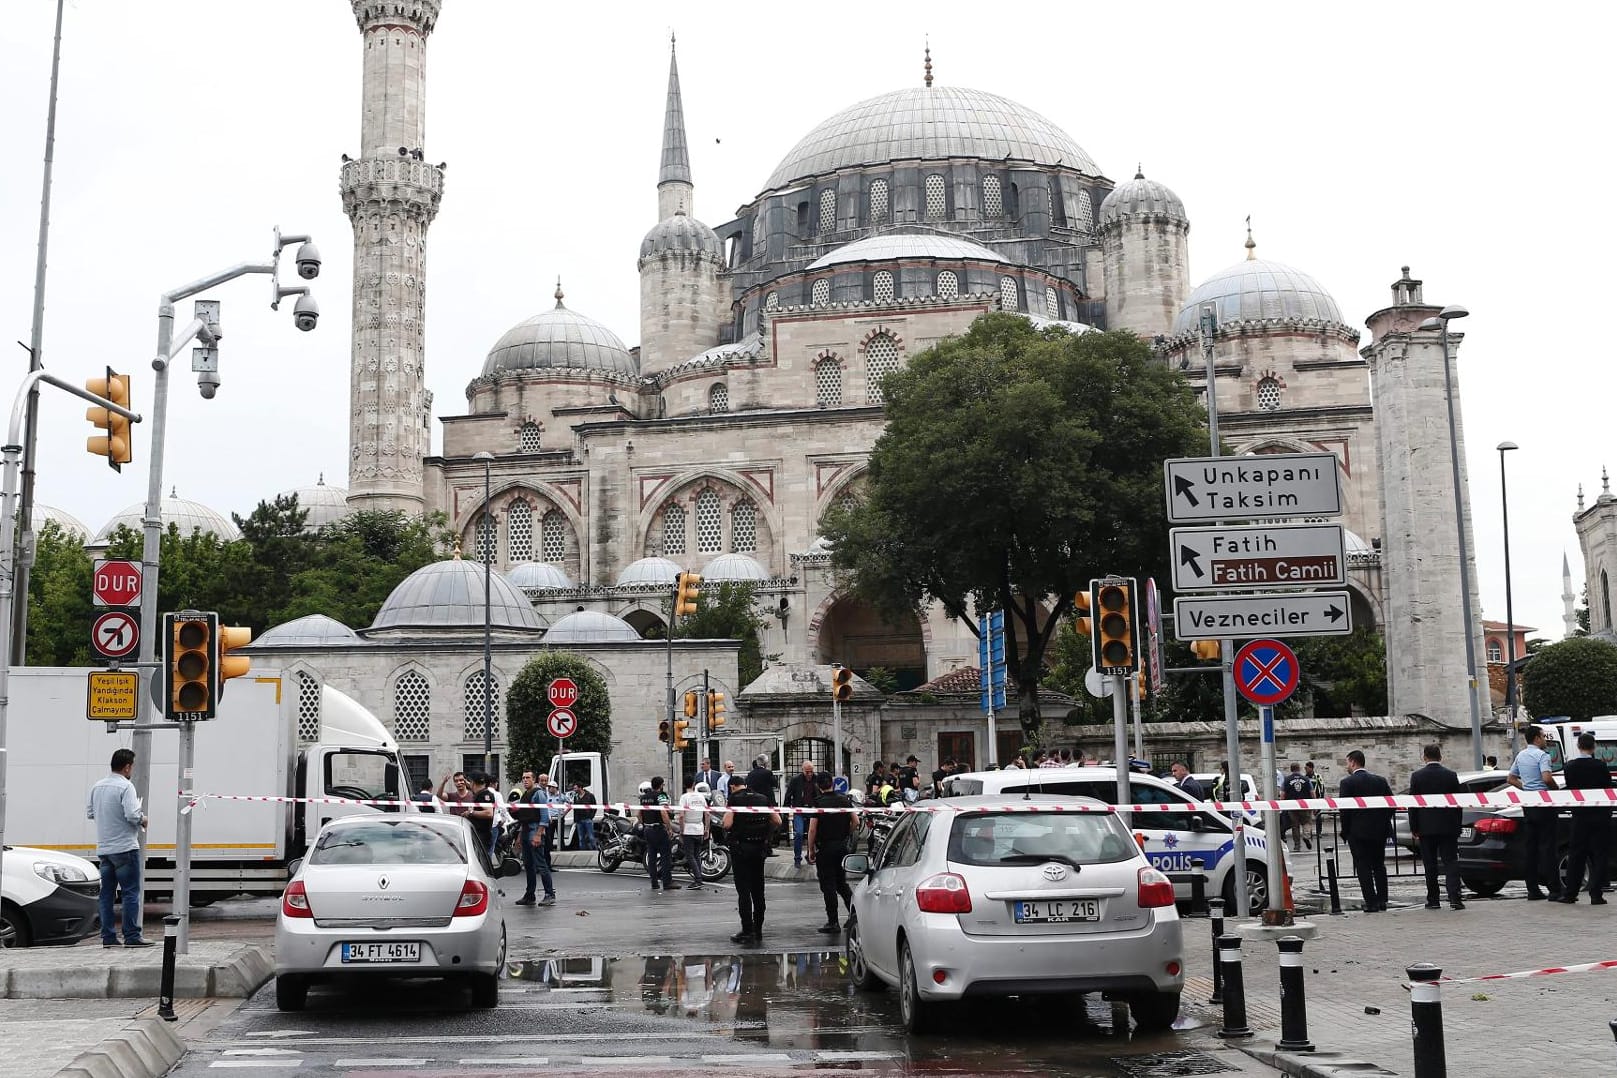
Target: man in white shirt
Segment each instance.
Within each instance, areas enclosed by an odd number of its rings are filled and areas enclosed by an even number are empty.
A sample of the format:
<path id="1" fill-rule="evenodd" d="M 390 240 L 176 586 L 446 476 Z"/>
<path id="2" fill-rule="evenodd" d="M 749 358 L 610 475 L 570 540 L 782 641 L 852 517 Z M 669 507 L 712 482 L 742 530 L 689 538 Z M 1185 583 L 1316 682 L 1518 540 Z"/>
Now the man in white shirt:
<path id="1" fill-rule="evenodd" d="M 1528 899 L 1558 901 L 1562 898 L 1561 880 L 1556 867 L 1557 860 L 1556 829 L 1560 810 L 1552 805 L 1538 808 L 1523 808 L 1525 879 Z M 1516 754 L 1507 779 L 1509 785 L 1525 791 L 1554 790 L 1556 786 L 1551 759 L 1545 748 L 1545 733 L 1539 726 L 1529 726 L 1526 731 L 1527 746 Z"/>
<path id="2" fill-rule="evenodd" d="M 692 879 L 689 889 L 700 889 L 702 885 L 700 870 L 702 846 L 708 830 L 709 789 L 706 782 L 688 784 L 679 804 L 681 843 Z"/>
<path id="3" fill-rule="evenodd" d="M 713 790 L 714 794 L 714 804 L 723 806 L 728 804 L 732 783 L 736 781 L 734 761 L 726 760 L 723 765 L 723 769 Z"/>
<path id="4" fill-rule="evenodd" d="M 148 824 L 130 777 L 135 759 L 133 750 L 120 747 L 111 756 L 111 772 L 92 787 L 87 798 L 87 818 L 95 821 L 97 838 L 96 852 L 100 871 L 99 912 L 103 947 L 118 946 L 114 914 L 114 894 L 121 891 L 124 947 L 146 947 L 154 944 L 142 938 L 140 897 L 142 857 L 139 835 Z"/>

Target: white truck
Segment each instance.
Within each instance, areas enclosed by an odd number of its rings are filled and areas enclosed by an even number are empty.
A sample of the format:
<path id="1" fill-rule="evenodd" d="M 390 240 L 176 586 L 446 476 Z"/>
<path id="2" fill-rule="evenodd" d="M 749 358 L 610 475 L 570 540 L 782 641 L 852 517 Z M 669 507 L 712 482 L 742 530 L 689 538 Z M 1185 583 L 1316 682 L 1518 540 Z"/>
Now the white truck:
<path id="1" fill-rule="evenodd" d="M 298 697 L 294 681 L 277 670 L 257 671 L 227 683 L 217 718 L 196 724 L 193 790 L 199 793 L 400 799 L 401 775 L 397 744 L 374 715 L 351 698 L 327 685 L 321 688 L 319 741 L 300 746 L 297 739 Z M 108 773 L 113 751 L 131 745 L 133 732 L 86 719 L 86 669 L 28 667 L 11 670 L 6 762 L 7 818 L 6 842 L 94 857 L 95 825 L 84 814 L 89 787 Z M 284 802 L 202 799 L 192 813 L 192 896 L 196 905 L 236 893 L 278 895 L 288 879 L 287 863 L 300 856 L 325 819 L 362 812 L 398 811 L 390 808 Z M 151 732 L 146 879 L 147 893 L 164 894 L 172 887 L 178 798 L 178 730 Z"/>

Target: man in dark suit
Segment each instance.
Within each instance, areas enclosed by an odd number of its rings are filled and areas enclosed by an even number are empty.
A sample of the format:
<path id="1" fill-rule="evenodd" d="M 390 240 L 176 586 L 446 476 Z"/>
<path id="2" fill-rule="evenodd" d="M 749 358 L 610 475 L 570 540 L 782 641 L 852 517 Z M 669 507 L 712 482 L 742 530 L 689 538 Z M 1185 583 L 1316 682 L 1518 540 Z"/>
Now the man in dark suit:
<path id="1" fill-rule="evenodd" d="M 1462 810 L 1457 807 L 1409 809 L 1411 831 L 1418 836 L 1427 887 L 1426 909 L 1440 909 L 1439 870 L 1441 865 L 1451 909 L 1464 910 L 1457 860 L 1457 842 L 1462 824 Z M 1455 772 L 1442 765 L 1440 745 L 1433 743 L 1423 747 L 1424 766 L 1411 774 L 1408 793 L 1427 795 L 1460 793 L 1463 789 Z"/>
<path id="2" fill-rule="evenodd" d="M 1568 878 L 1561 902 L 1573 904 L 1582 885 L 1586 866 L 1588 870 L 1588 891 L 1592 905 L 1607 904 L 1603 894 L 1607 884 L 1611 807 L 1579 807 L 1572 810 L 1572 826 L 1568 859 Z M 1565 789 L 1607 789 L 1616 785 L 1607 764 L 1593 755 L 1596 745 L 1595 734 L 1585 732 L 1578 739 L 1579 756 L 1565 763 L 1562 775 Z"/>
<path id="3" fill-rule="evenodd" d="M 1342 830 L 1348 841 L 1367 914 L 1387 910 L 1388 885 L 1385 864 L 1385 846 L 1392 829 L 1393 809 L 1389 808 L 1342 809 Z M 1365 769 L 1365 757 L 1361 750 L 1351 750 L 1344 763 L 1349 774 L 1339 784 L 1339 796 L 1344 797 L 1392 796 L 1392 790 L 1385 779 Z"/>

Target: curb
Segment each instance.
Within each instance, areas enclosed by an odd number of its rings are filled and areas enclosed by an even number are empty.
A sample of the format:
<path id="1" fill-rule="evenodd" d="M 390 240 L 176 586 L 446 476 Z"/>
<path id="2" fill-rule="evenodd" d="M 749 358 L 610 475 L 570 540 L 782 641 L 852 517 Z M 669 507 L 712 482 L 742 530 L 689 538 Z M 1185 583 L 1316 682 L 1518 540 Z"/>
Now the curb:
<path id="1" fill-rule="evenodd" d="M 0 999 L 156 998 L 160 993 L 161 965 L 154 963 L 128 966 L 28 966 L 9 968 L 0 973 Z M 258 945 L 243 945 L 228 959 L 215 964 L 177 963 L 175 973 L 175 998 L 246 998 L 263 985 L 273 975 L 273 962 L 267 949 Z"/>
<path id="2" fill-rule="evenodd" d="M 186 1044 L 174 1031 L 171 1024 L 155 1018 L 137 1019 L 129 1026 L 82 1053 L 57 1073 L 57 1078 L 161 1078 L 185 1056 Z"/>
<path id="3" fill-rule="evenodd" d="M 1245 1054 L 1294 1078 L 1393 1078 L 1398 1073 L 1369 1062 L 1356 1059 L 1337 1052 L 1322 1051 L 1299 1053 L 1281 1051 L 1272 1043 L 1259 1043 L 1250 1045 L 1235 1045 Z"/>

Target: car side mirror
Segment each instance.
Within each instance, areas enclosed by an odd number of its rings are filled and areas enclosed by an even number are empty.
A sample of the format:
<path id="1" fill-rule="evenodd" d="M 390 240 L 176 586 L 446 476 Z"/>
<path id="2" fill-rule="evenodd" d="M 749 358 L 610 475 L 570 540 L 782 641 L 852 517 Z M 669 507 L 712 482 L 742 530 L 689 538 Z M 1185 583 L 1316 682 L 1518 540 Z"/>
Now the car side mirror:
<path id="1" fill-rule="evenodd" d="M 1204 817 L 1197 813 L 1192 813 L 1189 818 L 1189 830 L 1196 833 L 1205 832 L 1207 829 L 1207 823 Z"/>
<path id="2" fill-rule="evenodd" d="M 868 854 L 848 854 L 843 857 L 842 866 L 846 875 L 868 875 L 872 868 Z"/>

